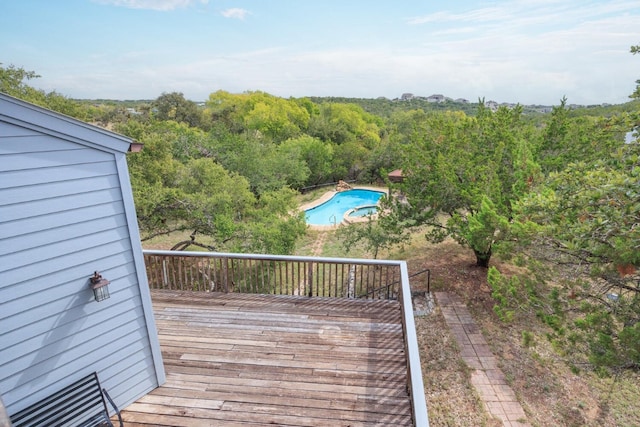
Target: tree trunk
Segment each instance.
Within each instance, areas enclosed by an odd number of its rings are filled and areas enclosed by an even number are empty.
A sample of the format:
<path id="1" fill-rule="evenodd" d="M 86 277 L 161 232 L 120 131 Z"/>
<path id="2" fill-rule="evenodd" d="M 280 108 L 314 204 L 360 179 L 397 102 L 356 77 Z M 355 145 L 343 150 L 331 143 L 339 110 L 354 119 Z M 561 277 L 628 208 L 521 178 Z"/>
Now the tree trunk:
<path id="1" fill-rule="evenodd" d="M 489 267 L 489 263 L 492 253 L 491 248 L 489 248 L 489 250 L 485 252 L 480 252 L 476 250 L 474 250 L 474 251 L 476 258 L 476 266 L 480 267 L 487 268 Z"/>

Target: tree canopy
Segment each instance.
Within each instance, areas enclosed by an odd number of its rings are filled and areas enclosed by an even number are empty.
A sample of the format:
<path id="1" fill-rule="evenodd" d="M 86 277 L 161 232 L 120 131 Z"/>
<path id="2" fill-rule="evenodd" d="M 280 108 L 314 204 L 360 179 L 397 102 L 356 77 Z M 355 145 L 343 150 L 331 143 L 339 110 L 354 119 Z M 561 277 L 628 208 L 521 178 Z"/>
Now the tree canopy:
<path id="1" fill-rule="evenodd" d="M 489 282 L 497 302 L 496 311 L 502 318 L 510 319 L 527 311 L 534 313 L 553 330 L 548 335 L 558 352 L 577 370 L 584 367 L 595 367 L 598 372 L 606 374 L 624 369 L 640 369 L 640 209 L 640 144 L 637 140 L 625 143 L 623 136 L 637 120 L 637 113 L 596 120 L 569 119 L 563 103 L 553 113 L 540 150 L 540 163 L 545 165 L 546 177 L 536 188 L 523 196 L 514 206 L 514 219 L 510 227 L 511 239 L 506 249 L 528 268 L 524 275 L 505 277 L 493 267 L 489 272 Z M 631 52 L 638 52 L 637 45 Z"/>
<path id="2" fill-rule="evenodd" d="M 476 117 L 470 117 L 463 113 L 457 112 L 413 116 L 417 120 L 409 126 L 411 132 L 402 148 L 404 182 L 396 186 L 397 197 L 389 198 L 389 212 L 383 216 L 382 221 L 395 224 L 389 227 L 397 228 L 399 223 L 406 227 L 427 225 L 431 227 L 426 238 L 437 243 L 449 236 L 473 250 L 479 266 L 488 266 L 494 243 L 502 239 L 506 232 L 508 222 L 512 216 L 513 202 L 528 190 L 533 181 L 537 178 L 538 170 L 533 160 L 530 145 L 532 130 L 521 119 L 521 108 L 501 108 L 494 113 L 481 104 Z"/>
<path id="3" fill-rule="evenodd" d="M 295 208 L 293 194 L 283 182 L 270 188 L 260 188 L 257 194 L 249 179 L 224 167 L 216 158 L 216 141 L 204 132 L 196 128 L 170 121 L 155 122 L 145 125 L 131 120 L 117 129 L 133 136 L 145 145 L 144 149 L 129 159 L 130 173 L 143 240 L 178 231 L 187 231 L 191 234 L 193 243 L 215 250 L 287 253 L 291 251 L 296 239 L 305 231 L 306 225 L 302 216 L 290 214 Z M 213 244 L 202 244 L 193 236 L 207 236 L 214 240 Z M 257 162 L 258 156 L 254 156 L 248 159 Z"/>
<path id="4" fill-rule="evenodd" d="M 10 65 L 4 68 L 0 62 L 0 91 L 7 94 L 58 112 L 83 120 L 87 120 L 90 115 L 87 108 L 72 100 L 54 91 L 46 92 L 35 88 L 28 84 L 30 80 L 36 79 L 40 77 L 35 71 L 28 71 L 23 68 Z"/>
<path id="5" fill-rule="evenodd" d="M 185 99 L 183 94 L 178 92 L 164 93 L 160 96 L 152 103 L 152 107 L 156 109 L 156 118 L 160 120 L 170 120 L 182 123 L 186 123 L 191 126 L 199 126 L 202 121 L 202 113 L 198 108 L 195 102 Z"/>
<path id="6" fill-rule="evenodd" d="M 601 369 L 640 368 L 640 275 L 637 270 L 640 265 L 640 157 L 640 146 L 637 142 L 622 147 L 607 158 L 593 163 L 580 162 L 571 164 L 561 172 L 552 173 L 538 191 L 529 193 L 516 207 L 513 228 L 515 239 L 510 251 L 526 262 L 532 272 L 529 277 L 513 282 L 494 271 L 490 275 L 490 281 L 494 289 L 494 294 L 502 304 L 502 313 L 508 312 L 510 303 L 504 299 L 507 294 L 520 294 L 516 306 L 523 303 L 535 306 L 535 312 L 554 330 L 550 337 L 574 366 L 593 365 Z M 523 288 L 514 289 L 514 283 Z"/>
<path id="7" fill-rule="evenodd" d="M 204 106 L 188 100 L 179 92 L 162 93 L 156 100 L 136 102 L 77 102 L 54 92 L 47 93 L 28 85 L 38 74 L 14 66 L 0 67 L 0 91 L 83 120 L 98 122 L 145 144 L 143 151 L 127 157 L 142 239 L 180 232 L 174 247 L 179 250 L 195 245 L 211 250 L 289 254 L 306 229 L 304 215 L 296 210 L 295 195 L 303 188 L 341 179 L 382 183 L 390 170 L 402 169 L 404 182 L 388 184 L 391 190 L 378 219 L 343 231 L 346 246 L 362 242 L 375 258 L 379 250 L 402 242 L 407 233 L 421 227 L 432 242 L 450 238 L 473 251 L 478 266 L 489 267 L 495 253 L 528 268 L 522 276 L 505 276 L 493 266 L 487 271 L 499 316 L 506 320 L 532 312 L 550 327 L 549 336 L 557 350 L 576 366 L 594 366 L 604 371 L 640 368 L 640 275 L 639 142 L 625 143 L 624 135 L 640 126 L 640 79 L 629 104 L 575 109 L 563 98 L 550 114 L 535 113 L 520 106 L 503 106 L 492 112 L 481 99 L 477 104 L 444 103 L 436 106 L 418 102 L 316 98 L 284 99 L 260 91 L 236 94 L 220 91 L 211 93 Z M 640 53 L 640 46 L 631 47 L 632 54 Z"/>

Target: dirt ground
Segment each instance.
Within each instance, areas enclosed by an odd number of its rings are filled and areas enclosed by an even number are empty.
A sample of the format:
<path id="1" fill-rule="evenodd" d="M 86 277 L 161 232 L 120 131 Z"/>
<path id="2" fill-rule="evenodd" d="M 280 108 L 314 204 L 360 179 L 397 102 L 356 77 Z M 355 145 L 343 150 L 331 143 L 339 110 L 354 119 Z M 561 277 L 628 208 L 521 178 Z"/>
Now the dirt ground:
<path id="1" fill-rule="evenodd" d="M 550 346 L 544 335 L 546 330 L 533 319 L 524 318 L 509 324 L 500 321 L 493 311 L 493 302 L 486 279 L 486 270 L 475 266 L 475 259 L 472 252 L 451 241 L 420 249 L 420 253 L 406 254 L 410 274 L 427 268 L 431 271 L 430 291 L 444 291 L 456 293 L 463 298 L 498 360 L 500 366 L 523 407 L 532 426 L 640 426 L 640 405 L 637 398 L 640 376 L 635 372 L 618 378 L 616 382 L 610 378 L 599 378 L 592 373 L 584 371 L 578 375 L 574 374 Z M 470 383 L 470 369 L 461 361 L 457 344 L 448 329 L 440 312 L 437 308 L 432 314 L 417 317 L 416 321 L 430 422 L 431 426 L 501 426 L 500 421 L 490 418 Z M 412 290 L 427 290 L 426 275 L 422 274 L 411 279 Z M 523 346 L 522 330 L 533 333 L 533 344 Z M 496 259 L 491 263 L 504 269 Z"/>

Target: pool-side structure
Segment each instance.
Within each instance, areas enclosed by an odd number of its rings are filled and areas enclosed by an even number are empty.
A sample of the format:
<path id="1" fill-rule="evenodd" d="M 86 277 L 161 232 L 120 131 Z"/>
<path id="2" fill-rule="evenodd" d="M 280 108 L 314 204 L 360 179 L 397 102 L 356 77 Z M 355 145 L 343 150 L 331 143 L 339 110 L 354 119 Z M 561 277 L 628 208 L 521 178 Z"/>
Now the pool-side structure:
<path id="1" fill-rule="evenodd" d="M 367 209 L 369 211 L 377 206 L 376 204 L 366 203 L 365 204 L 353 207 L 345 211 L 342 218 L 335 218 L 335 223 L 324 225 L 308 223 L 309 228 L 320 230 L 325 229 L 332 229 L 342 224 L 365 222 L 369 220 L 369 213 L 362 215 L 358 215 L 357 210 Z M 317 199 L 301 206 L 299 210 L 308 211 L 318 207 L 330 201 L 336 195 L 345 191 L 359 190 L 363 190 L 381 193 L 385 195 L 388 194 L 388 190 L 382 187 L 362 186 L 357 186 L 348 190 L 340 191 L 335 190 L 327 192 Z M 377 212 L 373 212 L 371 216 L 375 219 L 377 216 Z"/>

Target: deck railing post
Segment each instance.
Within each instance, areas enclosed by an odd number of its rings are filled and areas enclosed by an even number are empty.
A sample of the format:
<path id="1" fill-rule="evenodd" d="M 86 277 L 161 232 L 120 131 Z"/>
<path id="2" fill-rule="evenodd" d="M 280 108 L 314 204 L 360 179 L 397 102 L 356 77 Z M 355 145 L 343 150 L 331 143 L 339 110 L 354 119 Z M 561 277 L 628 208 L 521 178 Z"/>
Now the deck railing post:
<path id="1" fill-rule="evenodd" d="M 306 285 L 308 289 L 307 295 L 310 297 L 314 296 L 313 295 L 313 262 L 309 262 L 307 265 L 307 285 Z"/>
<path id="2" fill-rule="evenodd" d="M 222 258 L 221 261 L 222 272 L 223 288 L 225 293 L 229 293 L 229 282 L 228 269 L 229 271 L 228 264 L 228 258 Z"/>
<path id="3" fill-rule="evenodd" d="M 356 269 L 355 265 L 351 265 L 349 268 L 348 273 L 348 288 L 347 297 L 350 298 L 355 298 L 356 293 L 355 292 L 355 273 L 356 275 L 355 269 Z"/>
<path id="4" fill-rule="evenodd" d="M 163 257 L 162 262 L 162 281 L 163 289 L 168 289 L 169 285 L 167 266 L 166 264 L 167 262 L 166 258 Z"/>

